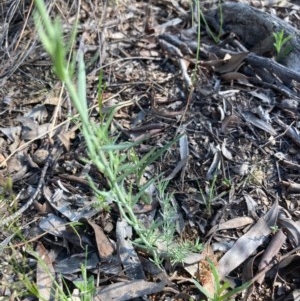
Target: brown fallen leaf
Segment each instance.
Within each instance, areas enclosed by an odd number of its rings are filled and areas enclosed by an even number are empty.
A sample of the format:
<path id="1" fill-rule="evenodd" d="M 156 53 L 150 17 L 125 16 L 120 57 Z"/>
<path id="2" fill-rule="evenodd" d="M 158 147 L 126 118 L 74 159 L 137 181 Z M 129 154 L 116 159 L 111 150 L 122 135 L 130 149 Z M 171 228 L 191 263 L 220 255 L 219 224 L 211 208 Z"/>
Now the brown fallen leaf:
<path id="1" fill-rule="evenodd" d="M 223 59 L 223 63 L 215 66 L 215 71 L 216 71 L 222 74 L 225 73 L 227 73 L 237 71 L 240 66 L 249 53 L 247 52 L 242 52 L 244 53 L 231 54 L 227 56 Z"/>
<path id="2" fill-rule="evenodd" d="M 237 72 L 229 72 L 224 74 L 223 75 L 222 73 L 221 78 L 226 81 L 237 80 L 247 83 L 248 83 L 248 77 L 241 73 Z"/>
<path id="3" fill-rule="evenodd" d="M 93 229 L 95 234 L 95 238 L 96 240 L 98 253 L 101 259 L 103 260 L 107 259 L 106 260 L 113 254 L 114 250 L 114 248 L 112 244 L 105 234 L 101 227 L 93 222 L 87 219 L 83 218 L 82 220 L 85 220 Z"/>
<path id="4" fill-rule="evenodd" d="M 254 222 L 253 218 L 244 216 L 246 217 L 240 217 L 234 218 L 225 222 L 215 226 L 208 232 L 206 236 L 208 236 L 217 231 L 225 230 L 230 229 L 234 229 L 241 228 L 253 223 Z"/>
<path id="5" fill-rule="evenodd" d="M 54 280 L 55 278 L 55 271 L 53 266 L 53 262 L 47 251 L 43 245 L 42 243 L 38 243 L 37 246 L 37 252 L 39 256 L 37 264 L 36 275 L 37 286 L 39 295 L 39 299 L 40 301 L 45 300 L 50 300 L 48 301 L 54 300 L 55 292 Z"/>

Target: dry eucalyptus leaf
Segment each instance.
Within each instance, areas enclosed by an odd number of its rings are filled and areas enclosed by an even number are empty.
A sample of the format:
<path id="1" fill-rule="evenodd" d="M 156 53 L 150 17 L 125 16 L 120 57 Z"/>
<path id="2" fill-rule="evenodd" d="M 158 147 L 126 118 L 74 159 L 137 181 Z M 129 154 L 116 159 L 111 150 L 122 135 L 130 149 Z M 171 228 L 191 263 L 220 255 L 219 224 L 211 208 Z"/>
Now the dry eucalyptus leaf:
<path id="1" fill-rule="evenodd" d="M 288 257 L 283 259 L 279 264 L 279 268 L 278 273 L 279 277 L 283 277 L 289 279 L 293 279 L 295 282 L 300 276 L 300 258 L 299 254 L 293 254 Z"/>
<path id="2" fill-rule="evenodd" d="M 206 235 L 207 237 L 216 232 L 217 231 L 225 230 L 230 229 L 241 228 L 253 223 L 255 221 L 250 217 L 246 217 L 240 217 L 234 218 L 225 222 L 219 224 L 214 226 L 210 230 Z"/>
<path id="3" fill-rule="evenodd" d="M 242 112 L 242 116 L 246 119 L 245 120 L 254 126 L 263 130 L 274 136 L 278 134 L 277 133 L 271 125 L 264 121 L 256 117 L 253 113 L 249 112 Z"/>
<path id="4" fill-rule="evenodd" d="M 282 100 L 281 100 L 279 104 L 277 105 L 281 108 L 284 109 L 293 110 L 297 110 L 299 106 L 299 102 L 298 101 L 294 99 L 287 98 Z"/>
<path id="5" fill-rule="evenodd" d="M 40 219 L 39 227 L 44 231 L 49 233 L 57 237 L 63 237 L 63 232 L 66 231 L 66 221 L 59 217 L 51 213 L 47 215 L 47 216 Z"/>
<path id="6" fill-rule="evenodd" d="M 300 299 L 300 289 L 297 289 L 295 290 L 285 298 L 285 301 L 299 301 Z"/>
<path id="7" fill-rule="evenodd" d="M 132 229 L 124 220 L 122 221 L 119 220 L 117 223 L 117 227 L 116 231 L 117 239 L 118 252 L 123 266 L 126 274 L 130 279 L 144 279 L 145 277 L 141 263 L 137 254 L 133 247 L 131 240 L 132 236 Z"/>
<path id="8" fill-rule="evenodd" d="M 233 270 L 246 260 L 249 256 L 253 254 L 259 246 L 265 242 L 271 232 L 271 227 L 275 225 L 277 220 L 278 210 L 278 201 L 276 200 L 271 208 L 265 216 L 259 219 L 257 223 L 245 234 L 238 239 L 234 245 L 220 260 L 218 264 L 218 270 L 221 278 L 223 278 L 229 274 Z"/>
<path id="9" fill-rule="evenodd" d="M 237 72 L 227 72 L 229 73 L 222 74 L 221 77 L 224 81 L 227 81 L 236 80 L 240 83 L 248 84 L 248 77 L 241 73 Z"/>
<path id="10" fill-rule="evenodd" d="M 298 221 L 296 221 L 296 222 L 291 219 L 286 217 L 282 214 L 279 214 L 278 221 L 278 225 L 284 229 L 285 229 L 288 235 L 289 240 L 293 246 L 294 247 L 296 248 L 300 246 L 300 222 Z"/>
<path id="11" fill-rule="evenodd" d="M 278 117 L 274 119 L 278 125 L 279 124 L 282 128 L 286 129 L 285 130 L 284 134 L 293 140 L 293 142 L 299 146 L 300 146 L 300 136 L 298 131 L 295 127 L 286 125 L 284 122 L 282 122 Z"/>
<path id="12" fill-rule="evenodd" d="M 207 172 L 206 176 L 206 180 L 211 180 L 216 173 L 221 163 L 221 152 L 222 151 L 219 150 L 215 151 L 214 157 L 212 162 Z"/>
<path id="13" fill-rule="evenodd" d="M 53 262 L 47 251 L 43 245 L 42 243 L 38 243 L 37 247 L 37 251 L 39 258 L 37 262 L 36 278 L 38 293 L 39 291 L 39 296 L 41 296 L 40 301 L 47 300 L 51 301 L 54 300 L 55 285 L 54 283 L 55 275 L 55 271 L 53 266 Z"/>
<path id="14" fill-rule="evenodd" d="M 253 223 L 254 221 L 251 217 L 247 217 L 246 216 L 242 217 L 239 217 L 231 219 L 225 222 L 218 225 L 218 229 L 216 230 L 223 230 L 230 229 L 241 228 Z"/>
<path id="15" fill-rule="evenodd" d="M 247 57 L 249 53 L 247 52 L 244 53 L 230 54 L 230 56 L 225 56 L 224 60 L 223 58 L 223 63 L 216 66 L 215 67 L 215 71 L 216 71 L 222 74 L 223 73 L 227 73 L 237 71 L 246 57 Z"/>
<path id="16" fill-rule="evenodd" d="M 269 98 L 265 93 L 254 91 L 249 91 L 251 92 L 247 92 L 251 95 L 261 100 L 262 100 L 262 102 L 266 104 L 270 104 L 271 102 L 270 96 Z"/>
<path id="17" fill-rule="evenodd" d="M 180 137 L 179 142 L 180 150 L 179 148 L 180 154 L 181 161 L 183 159 L 184 159 L 189 156 L 189 146 L 188 139 L 186 134 L 184 134 Z"/>
<path id="18" fill-rule="evenodd" d="M 17 139 L 18 141 L 21 133 L 22 128 L 21 126 L 18 126 L 14 127 L 0 128 L 0 131 L 12 142 L 13 142 Z"/>
<path id="19" fill-rule="evenodd" d="M 257 203 L 249 194 L 245 193 L 244 192 L 244 196 L 246 203 L 248 211 L 248 215 L 252 216 L 255 220 L 258 220 L 259 218 L 256 212 Z"/>
<path id="20" fill-rule="evenodd" d="M 88 253 L 84 252 L 82 253 L 78 253 L 73 255 L 69 257 L 56 262 L 55 267 L 55 271 L 56 273 L 67 274 L 72 274 L 81 271 L 82 264 L 85 263 L 85 267 L 89 270 L 90 269 L 95 269 L 99 265 L 100 261 L 98 254 L 95 252 L 90 252 Z"/>
<path id="21" fill-rule="evenodd" d="M 95 235 L 97 246 L 98 252 L 101 259 L 106 260 L 113 254 L 114 250 L 112 244 L 100 226 L 89 220 L 85 219 L 82 220 L 84 220 L 93 228 Z"/>
<path id="22" fill-rule="evenodd" d="M 96 294 L 93 301 L 125 301 L 144 296 L 157 293 L 162 291 L 166 284 L 164 281 L 158 282 L 149 282 L 142 280 L 135 280 L 127 282 L 120 282 L 105 286 L 97 289 Z"/>
<path id="23" fill-rule="evenodd" d="M 21 170 L 26 165 L 24 161 L 25 155 L 24 155 L 21 153 L 13 157 L 9 160 L 8 159 L 7 165 L 9 174 L 12 174 L 17 172 Z"/>
<path id="24" fill-rule="evenodd" d="M 279 230 L 274 236 L 264 252 L 262 257 L 258 266 L 259 271 L 263 270 L 266 266 L 268 266 L 271 261 L 277 256 L 279 251 L 286 240 L 286 236 L 283 232 L 282 230 Z M 265 275 L 266 274 L 262 274 L 260 278 L 256 281 L 261 285 L 264 279 Z"/>
<path id="25" fill-rule="evenodd" d="M 82 196 L 78 194 L 71 195 L 67 192 L 68 190 L 63 187 L 61 183 L 59 185 L 61 189 L 57 188 L 53 194 L 48 188 L 45 195 L 52 207 L 66 217 L 71 221 L 77 221 L 82 218 L 90 218 L 99 212 L 100 209 L 92 206 L 93 202 L 92 202 L 90 197 L 86 196 Z"/>
<path id="26" fill-rule="evenodd" d="M 181 160 L 177 163 L 175 167 L 172 171 L 166 178 L 166 180 L 170 180 L 176 177 L 176 176 L 181 170 L 185 168 L 188 162 L 188 158 L 190 157 L 185 157 L 185 158 Z"/>
<path id="27" fill-rule="evenodd" d="M 228 133 L 231 128 L 237 128 L 242 122 L 242 121 L 238 116 L 234 115 L 232 115 L 225 117 L 226 118 L 222 121 L 222 125 L 221 129 L 224 134 Z"/>

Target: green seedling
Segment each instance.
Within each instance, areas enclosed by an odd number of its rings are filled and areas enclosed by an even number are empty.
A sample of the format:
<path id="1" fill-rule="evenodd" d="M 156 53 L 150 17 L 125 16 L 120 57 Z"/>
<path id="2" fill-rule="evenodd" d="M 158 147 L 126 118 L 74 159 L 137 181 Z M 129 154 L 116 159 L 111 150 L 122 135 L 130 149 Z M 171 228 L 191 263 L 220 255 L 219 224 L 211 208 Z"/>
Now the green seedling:
<path id="1" fill-rule="evenodd" d="M 279 230 L 279 229 L 278 225 L 274 225 L 276 226 L 271 226 L 270 228 L 272 232 L 272 234 L 276 234 Z"/>
<path id="2" fill-rule="evenodd" d="M 276 52 L 276 60 L 279 61 L 284 58 L 292 51 L 293 47 L 288 43 L 292 38 L 292 36 L 290 35 L 286 36 L 284 30 L 283 28 L 282 30 L 272 34 L 275 40 L 274 45 Z"/>
<path id="3" fill-rule="evenodd" d="M 212 179 L 209 183 L 208 185 L 208 189 L 206 189 L 205 188 L 206 192 L 202 191 L 204 190 L 200 188 L 200 192 L 201 196 L 204 201 L 207 213 L 209 214 L 207 215 L 211 215 L 212 209 L 212 204 L 213 200 L 216 195 L 216 183 L 217 177 L 215 174 Z"/>

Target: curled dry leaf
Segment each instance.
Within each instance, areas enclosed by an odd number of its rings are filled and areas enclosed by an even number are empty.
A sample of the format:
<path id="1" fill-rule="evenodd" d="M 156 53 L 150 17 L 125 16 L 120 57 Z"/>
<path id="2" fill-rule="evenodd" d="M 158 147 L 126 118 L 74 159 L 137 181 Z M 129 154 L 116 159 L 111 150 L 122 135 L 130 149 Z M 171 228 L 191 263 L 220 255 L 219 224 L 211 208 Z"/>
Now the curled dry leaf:
<path id="1" fill-rule="evenodd" d="M 225 138 L 222 144 L 222 148 L 221 148 L 223 156 L 228 160 L 233 160 L 233 157 L 231 153 L 226 146 L 226 140 Z"/>
<path id="2" fill-rule="evenodd" d="M 248 211 L 248 215 L 252 216 L 255 220 L 258 220 L 259 218 L 255 210 L 257 206 L 257 202 L 249 195 L 250 194 L 244 193 L 244 196 L 246 203 Z"/>
<path id="3" fill-rule="evenodd" d="M 283 228 L 287 232 L 289 241 L 290 241 L 294 248 L 296 248 L 300 246 L 300 222 L 298 221 L 296 221 L 296 222 L 291 219 L 284 216 L 284 214 L 280 213 L 278 219 L 278 225 Z"/>
<path id="4" fill-rule="evenodd" d="M 213 160 L 207 172 L 206 176 L 206 180 L 211 180 L 216 173 L 219 168 L 221 161 L 221 152 L 220 150 L 216 150 Z"/>

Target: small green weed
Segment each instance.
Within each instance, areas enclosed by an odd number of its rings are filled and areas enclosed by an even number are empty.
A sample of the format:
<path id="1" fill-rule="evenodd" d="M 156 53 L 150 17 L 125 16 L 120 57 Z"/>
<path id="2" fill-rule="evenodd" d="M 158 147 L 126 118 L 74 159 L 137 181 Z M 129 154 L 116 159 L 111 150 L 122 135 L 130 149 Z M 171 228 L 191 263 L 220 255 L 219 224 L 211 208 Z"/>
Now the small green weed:
<path id="1" fill-rule="evenodd" d="M 272 226 L 270 227 L 272 234 L 276 234 L 279 230 L 279 229 L 278 225 L 274 225 L 276 226 Z"/>
<path id="2" fill-rule="evenodd" d="M 201 196 L 204 201 L 206 208 L 207 214 L 210 215 L 211 215 L 212 209 L 212 203 L 214 198 L 216 194 L 216 183 L 217 177 L 215 174 L 213 177 L 207 185 L 206 184 L 205 193 L 204 190 L 200 188 L 200 192 Z"/>
<path id="3" fill-rule="evenodd" d="M 90 183 L 102 205 L 111 201 L 115 202 L 118 207 L 121 216 L 134 230 L 138 238 L 135 243 L 140 245 L 149 253 L 153 255 L 155 261 L 159 263 L 159 253 L 156 244 L 160 236 L 159 228 L 163 223 L 163 229 L 162 233 L 169 233 L 170 238 L 174 234 L 174 230 L 170 227 L 174 224 L 173 215 L 171 224 L 170 215 L 166 216 L 166 210 L 163 209 L 163 222 L 154 221 L 150 228 L 145 228 L 134 213 L 134 205 L 144 197 L 148 187 L 155 183 L 159 186 L 160 181 L 159 177 L 153 179 L 140 186 L 140 179 L 146 167 L 162 155 L 173 144 L 177 142 L 180 137 L 178 137 L 158 150 L 153 149 L 141 158 L 136 155 L 132 149 L 141 142 L 120 142 L 118 135 L 114 135 L 110 131 L 114 116 L 116 112 L 122 104 L 111 108 L 110 111 L 103 112 L 103 103 L 102 96 L 98 95 L 98 103 L 100 111 L 100 124 L 95 124 L 89 119 L 86 95 L 86 82 L 85 65 L 83 53 L 84 46 L 82 41 L 75 56 L 78 64 L 77 71 L 77 84 L 74 84 L 74 66 L 69 67 L 65 59 L 67 54 L 62 33 L 61 22 L 57 19 L 53 22 L 48 14 L 43 0 L 35 0 L 37 11 L 35 18 L 35 22 L 39 36 L 45 48 L 52 60 L 55 73 L 59 79 L 64 83 L 72 101 L 80 116 L 81 124 L 81 131 L 86 142 L 89 159 L 96 167 L 106 179 L 108 186 L 107 190 L 98 190 L 90 178 Z M 98 92 L 102 93 L 105 88 L 103 84 L 103 74 L 99 73 L 99 81 Z M 161 206 L 167 208 L 169 198 L 162 197 L 163 200 Z M 74 45 L 72 41 L 67 44 Z M 183 245 L 186 251 L 187 246 Z M 73 40 L 76 35 L 72 35 Z M 178 258 L 173 260 L 177 262 Z"/>
<path id="4" fill-rule="evenodd" d="M 285 35 L 284 29 L 282 29 L 282 30 L 272 34 L 275 40 L 274 45 L 276 52 L 276 60 L 279 61 L 287 56 L 292 50 L 293 49 L 291 45 L 287 43 L 293 38 L 290 35 L 286 36 Z"/>
<path id="5" fill-rule="evenodd" d="M 82 265 L 81 268 L 81 270 L 82 280 L 77 280 L 73 282 L 75 286 L 79 289 L 80 293 L 80 297 L 81 301 L 92 301 L 94 297 L 95 291 L 95 285 L 94 276 L 91 275 L 90 277 L 87 276 L 87 272 L 86 265 Z"/>
<path id="6" fill-rule="evenodd" d="M 183 241 L 179 239 L 177 241 L 175 240 L 176 234 L 177 210 L 172 203 L 173 195 L 174 194 L 166 193 L 166 189 L 169 181 L 160 181 L 158 185 L 158 196 L 160 203 L 161 208 L 160 212 L 161 216 L 161 222 L 157 221 L 159 226 L 159 233 L 156 232 L 157 237 L 156 238 L 157 245 L 158 245 L 170 260 L 172 265 L 183 263 L 186 258 L 189 254 L 193 252 L 198 253 L 202 251 L 203 246 L 198 239 L 193 242 L 187 240 Z"/>
<path id="7" fill-rule="evenodd" d="M 210 259 L 207 259 L 208 262 L 210 267 L 210 270 L 212 274 L 213 283 L 214 287 L 214 293 L 212 294 L 205 289 L 199 282 L 194 279 L 193 278 L 193 282 L 197 288 L 202 293 L 206 296 L 208 301 L 234 301 L 233 297 L 244 290 L 250 286 L 250 285 L 249 281 L 240 286 L 230 290 L 230 286 L 228 282 L 222 282 L 222 281 L 219 276 L 218 271 L 216 267 Z"/>

